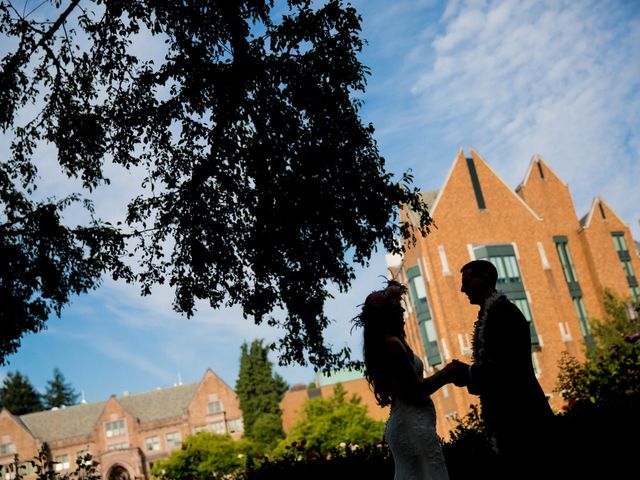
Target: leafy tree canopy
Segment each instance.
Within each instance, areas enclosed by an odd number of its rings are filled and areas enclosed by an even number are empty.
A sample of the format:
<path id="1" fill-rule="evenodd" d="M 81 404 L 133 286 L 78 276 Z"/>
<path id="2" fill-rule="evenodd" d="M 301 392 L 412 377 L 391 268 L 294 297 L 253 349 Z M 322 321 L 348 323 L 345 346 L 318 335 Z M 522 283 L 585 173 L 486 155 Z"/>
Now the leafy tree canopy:
<path id="1" fill-rule="evenodd" d="M 578 403 L 597 404 L 613 400 L 617 397 L 626 397 L 635 396 L 640 398 L 640 335 L 637 323 L 630 320 L 627 308 L 629 301 L 619 297 L 609 290 L 604 291 L 605 319 L 591 319 L 592 331 L 595 343 L 587 349 L 587 359 L 583 364 L 566 354 L 561 358 L 557 390 L 561 392 L 570 407 Z"/>
<path id="2" fill-rule="evenodd" d="M 47 384 L 46 390 L 42 397 L 45 408 L 49 409 L 55 407 L 69 406 L 77 403 L 79 396 L 71 384 L 65 382 L 65 377 L 58 368 L 55 368 L 53 372 L 53 379 L 48 381 Z"/>
<path id="3" fill-rule="evenodd" d="M 355 395 L 348 399 L 344 387 L 339 383 L 334 388 L 334 396 L 327 398 L 317 398 L 308 400 L 304 405 L 300 421 L 293 428 L 290 434 L 275 448 L 275 454 L 283 454 L 287 452 L 286 447 L 295 442 L 305 442 L 305 449 L 324 455 L 336 449 L 342 442 L 362 446 L 371 445 L 382 441 L 384 430 L 384 422 L 374 420 L 367 415 L 367 407 L 361 404 L 361 399 Z"/>
<path id="4" fill-rule="evenodd" d="M 18 372 L 9 372 L 3 381 L 0 391 L 0 406 L 8 410 L 14 415 L 18 416 L 43 410 L 43 407 L 40 395 L 33 386 L 27 377 Z"/>
<path id="5" fill-rule="evenodd" d="M 263 340 L 254 340 L 249 347 L 245 342 L 241 348 L 240 368 L 236 386 L 236 392 L 238 396 L 243 417 L 245 436 L 253 440 L 258 444 L 266 448 L 273 446 L 273 443 L 284 436 L 282 428 L 281 412 L 279 404 L 288 388 L 287 384 L 281 376 L 272 370 L 272 364 L 268 358 L 269 349 L 263 345 Z"/>
<path id="6" fill-rule="evenodd" d="M 251 449 L 251 444 L 243 440 L 235 441 L 228 435 L 220 435 L 208 432 L 201 432 L 185 439 L 182 449 L 173 451 L 169 458 L 155 462 L 151 472 L 155 478 L 177 480 L 208 480 L 212 478 L 227 478 L 245 468 L 248 453 Z"/>
<path id="7" fill-rule="evenodd" d="M 408 222 L 399 222 L 398 207 L 405 204 L 416 211 L 420 232 L 425 235 L 432 220 L 408 173 L 397 182 L 387 170 L 373 138 L 373 127 L 362 122 L 358 114 L 367 71 L 357 57 L 362 48 L 360 18 L 354 8 L 340 0 L 187 0 L 179 3 L 144 0 L 54 0 L 46 7 L 0 0 L 0 32 L 14 48 L 0 60 L 0 128 L 10 143 L 10 156 L 0 160 L 0 320 L 5 327 L 0 336 L 0 360 L 18 348 L 22 333 L 40 331 L 51 312 L 58 314 L 71 296 L 96 287 L 105 273 L 139 283 L 144 295 L 155 285 L 166 283 L 175 289 L 174 310 L 192 316 L 200 299 L 213 306 L 240 305 L 245 316 L 284 328 L 279 344 L 281 364 L 309 362 L 322 369 L 349 361 L 349 349 L 335 350 L 324 342 L 323 332 L 330 320 L 323 312 L 330 285 L 346 291 L 354 277 L 354 264 L 366 265 L 378 245 L 398 254 L 414 234 Z M 92 213 L 91 194 L 111 182 L 106 172 L 121 169 L 146 172 L 136 195 L 129 199 L 126 217 L 106 222 Z M 36 150 L 45 143 L 65 175 L 80 182 L 77 193 L 61 199 L 36 197 L 35 192 L 40 183 Z M 67 225 L 63 216 L 70 204 L 81 202 L 91 215 L 82 225 Z"/>

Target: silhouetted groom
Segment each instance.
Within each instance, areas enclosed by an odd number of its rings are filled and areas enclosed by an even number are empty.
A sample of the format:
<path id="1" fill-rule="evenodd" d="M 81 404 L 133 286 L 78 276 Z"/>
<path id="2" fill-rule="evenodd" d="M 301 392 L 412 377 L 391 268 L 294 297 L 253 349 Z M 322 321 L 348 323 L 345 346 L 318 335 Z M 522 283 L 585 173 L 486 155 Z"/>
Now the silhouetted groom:
<path id="1" fill-rule="evenodd" d="M 470 303 L 481 307 L 474 327 L 472 365 L 454 360 L 458 367 L 455 374 L 457 386 L 466 386 L 469 393 L 480 396 L 482 415 L 489 436 L 513 478 L 523 478 L 546 462 L 548 442 L 553 414 L 543 391 L 535 376 L 531 355 L 530 329 L 527 321 L 519 309 L 502 294 L 496 291 L 497 271 L 491 261 L 475 260 L 463 266 L 461 291 L 468 296 Z"/>

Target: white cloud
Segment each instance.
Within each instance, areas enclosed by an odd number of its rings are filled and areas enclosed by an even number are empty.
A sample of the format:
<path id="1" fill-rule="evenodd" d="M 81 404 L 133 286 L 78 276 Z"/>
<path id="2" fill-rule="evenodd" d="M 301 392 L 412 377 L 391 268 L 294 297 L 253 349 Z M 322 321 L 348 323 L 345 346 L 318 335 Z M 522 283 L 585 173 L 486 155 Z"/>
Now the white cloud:
<path id="1" fill-rule="evenodd" d="M 422 115 L 419 122 L 426 125 L 435 125 L 453 152 L 455 144 L 474 145 L 512 187 L 521 180 L 531 156 L 539 152 L 570 185 L 580 215 L 586 211 L 593 196 L 601 193 L 622 217 L 631 222 L 639 217 L 640 195 L 633 179 L 640 178 L 639 148 L 640 115 L 640 17 L 631 13 L 632 5 L 591 2 L 486 2 L 452 3 L 443 17 L 440 33 L 416 46 L 425 56 L 434 56 L 430 65 L 415 64 L 415 80 L 411 88 Z M 414 51 L 407 59 L 419 56 Z M 631 225 L 637 235 L 638 227 Z"/>

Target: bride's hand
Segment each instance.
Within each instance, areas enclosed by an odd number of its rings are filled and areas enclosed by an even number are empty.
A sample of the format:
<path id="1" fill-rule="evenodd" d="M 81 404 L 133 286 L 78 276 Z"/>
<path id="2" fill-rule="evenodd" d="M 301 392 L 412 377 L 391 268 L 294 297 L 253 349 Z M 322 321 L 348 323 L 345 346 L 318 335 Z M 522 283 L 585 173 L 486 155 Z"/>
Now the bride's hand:
<path id="1" fill-rule="evenodd" d="M 469 365 L 454 358 L 450 363 L 445 366 L 441 371 L 445 377 L 446 383 L 454 383 L 455 386 L 462 387 L 468 385 Z"/>

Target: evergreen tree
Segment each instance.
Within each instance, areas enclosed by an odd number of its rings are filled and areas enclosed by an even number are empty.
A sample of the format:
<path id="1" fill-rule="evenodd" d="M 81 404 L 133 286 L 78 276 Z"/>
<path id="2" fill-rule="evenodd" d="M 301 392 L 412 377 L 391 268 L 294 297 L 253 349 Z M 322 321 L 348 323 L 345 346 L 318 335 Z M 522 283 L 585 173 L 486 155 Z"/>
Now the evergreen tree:
<path id="1" fill-rule="evenodd" d="M 283 437 L 281 413 L 279 404 L 288 388 L 287 384 L 281 376 L 272 372 L 272 364 L 268 358 L 269 348 L 264 346 L 262 340 L 254 340 L 249 347 L 246 343 L 242 344 L 239 375 L 236 384 L 236 392 L 238 396 L 243 414 L 245 436 L 253 440 L 261 447 L 269 447 L 278 439 Z"/>
<path id="2" fill-rule="evenodd" d="M 79 396 L 70 383 L 65 383 L 65 378 L 59 369 L 55 368 L 53 372 L 53 379 L 48 381 L 46 390 L 42 398 L 45 408 L 49 409 L 55 407 L 69 406 L 77 403 Z"/>
<path id="3" fill-rule="evenodd" d="M 0 387 L 0 406 L 8 410 L 14 415 L 22 415 L 43 410 L 43 407 L 40 394 L 36 390 L 27 378 L 18 372 L 13 373 L 11 372 L 4 378 L 2 387 Z"/>

